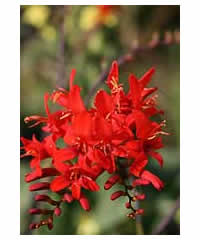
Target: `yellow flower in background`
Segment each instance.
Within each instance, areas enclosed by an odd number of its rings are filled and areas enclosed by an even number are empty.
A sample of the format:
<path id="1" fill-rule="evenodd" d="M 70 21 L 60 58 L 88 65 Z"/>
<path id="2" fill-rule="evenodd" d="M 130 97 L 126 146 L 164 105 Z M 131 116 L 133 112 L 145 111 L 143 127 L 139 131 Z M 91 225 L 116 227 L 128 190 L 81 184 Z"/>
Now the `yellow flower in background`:
<path id="1" fill-rule="evenodd" d="M 48 6 L 38 5 L 34 5 L 30 6 L 29 5 L 26 9 L 25 7 L 25 11 L 23 15 L 23 22 L 34 26 L 35 27 L 40 28 L 44 25 L 45 25 L 50 14 L 50 11 Z"/>
<path id="2" fill-rule="evenodd" d="M 105 14 L 99 6 L 85 6 L 81 12 L 80 21 L 80 26 L 82 29 L 87 31 L 90 30 L 96 26 L 96 25 L 101 24 L 111 27 L 115 26 L 118 22 L 118 18 L 116 15 L 116 10 L 117 6 L 113 7 L 107 12 Z"/>
<path id="3" fill-rule="evenodd" d="M 77 230 L 77 234 L 82 235 L 94 235 L 99 234 L 100 228 L 98 224 L 94 219 L 94 218 L 91 217 L 86 214 L 82 214 L 80 218 L 80 222 Z"/>
<path id="4" fill-rule="evenodd" d="M 53 26 L 47 25 L 45 25 L 45 26 L 41 28 L 40 33 L 43 39 L 49 41 L 51 41 L 55 39 L 56 37 L 56 30 Z"/>
<path id="5" fill-rule="evenodd" d="M 96 20 L 98 16 L 98 8 L 97 10 L 96 6 L 87 6 L 83 8 L 81 12 L 80 21 L 80 28 L 86 31 L 91 30 L 96 24 Z"/>

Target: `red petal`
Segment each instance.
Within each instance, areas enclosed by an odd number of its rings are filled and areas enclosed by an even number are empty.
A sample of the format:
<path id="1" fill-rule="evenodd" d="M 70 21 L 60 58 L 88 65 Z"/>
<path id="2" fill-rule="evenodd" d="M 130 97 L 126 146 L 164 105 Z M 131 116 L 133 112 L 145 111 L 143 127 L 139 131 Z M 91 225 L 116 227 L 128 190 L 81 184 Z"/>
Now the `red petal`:
<path id="1" fill-rule="evenodd" d="M 51 99 L 58 104 L 66 108 L 68 108 L 69 103 L 68 96 L 66 93 L 59 91 L 54 92 L 51 96 Z"/>
<path id="2" fill-rule="evenodd" d="M 138 108 L 140 103 L 141 97 L 141 90 L 137 79 L 132 73 L 129 77 L 129 83 L 131 92 L 132 100 L 133 104 L 135 108 Z"/>
<path id="3" fill-rule="evenodd" d="M 50 114 L 49 108 L 48 105 L 49 94 L 47 93 L 45 93 L 44 98 L 44 102 L 45 110 L 47 114 L 48 117 Z"/>
<path id="4" fill-rule="evenodd" d="M 110 158 L 111 158 L 111 167 L 112 168 L 108 169 L 108 173 L 110 173 L 110 174 L 116 171 L 116 169 L 115 158 L 112 154 Z"/>
<path id="5" fill-rule="evenodd" d="M 160 137 L 158 137 L 154 139 L 148 141 L 148 145 L 149 145 L 154 149 L 159 149 L 163 147 L 164 146 L 162 142 L 162 138 Z"/>
<path id="6" fill-rule="evenodd" d="M 85 111 L 85 107 L 82 99 L 80 95 L 80 87 L 76 85 L 74 85 L 70 91 L 68 95 L 68 108 L 72 110 L 73 113 L 79 113 L 83 111 Z"/>
<path id="7" fill-rule="evenodd" d="M 148 160 L 145 154 L 144 153 L 140 153 L 142 154 L 139 154 L 137 158 L 134 161 L 131 166 L 129 171 L 134 175 L 138 177 L 139 177 L 141 172 L 147 164 L 148 162 Z"/>
<path id="8" fill-rule="evenodd" d="M 157 88 L 155 87 L 153 88 L 144 88 L 142 92 L 142 98 L 144 99 L 151 94 L 157 90 Z"/>
<path id="9" fill-rule="evenodd" d="M 108 93 L 103 90 L 100 90 L 97 94 L 95 98 L 95 102 L 94 104 L 97 109 L 97 111 L 103 115 L 105 118 L 111 111 L 112 113 L 113 107 L 112 97 L 108 94 Z"/>
<path id="10" fill-rule="evenodd" d="M 96 137 L 97 135 L 98 139 L 103 140 L 107 140 L 111 138 L 112 136 L 112 125 L 106 121 L 103 117 L 99 116 L 95 118 L 95 123 Z"/>
<path id="11" fill-rule="evenodd" d="M 141 175 L 141 179 L 142 178 L 146 180 L 150 181 L 155 188 L 160 191 L 164 186 L 164 184 L 157 176 L 146 170 L 145 169 Z"/>
<path id="12" fill-rule="evenodd" d="M 73 159 L 74 158 L 77 156 L 77 153 L 74 148 L 63 148 L 65 149 L 60 149 L 55 151 L 53 157 L 55 161 L 59 161 L 61 162 Z"/>
<path id="13" fill-rule="evenodd" d="M 75 78 L 76 70 L 74 69 L 72 69 L 70 76 L 70 82 L 69 80 L 70 86 L 70 90 L 72 90 L 74 78 Z"/>
<path id="14" fill-rule="evenodd" d="M 92 179 L 88 177 L 82 176 L 79 181 L 80 181 L 80 183 L 82 187 L 91 191 L 99 191 L 100 188 L 99 187 L 96 182 L 92 180 Z"/>
<path id="15" fill-rule="evenodd" d="M 118 65 L 117 61 L 114 61 L 112 64 L 111 69 L 110 71 L 106 82 L 110 89 L 112 89 L 114 86 L 112 82 L 115 82 L 115 84 L 118 84 L 119 80 L 119 76 Z"/>
<path id="16" fill-rule="evenodd" d="M 152 122 L 147 118 L 143 112 L 136 110 L 134 112 L 136 124 L 136 131 L 137 137 L 141 139 L 145 139 L 149 137 L 150 134 L 155 127 L 154 128 L 153 122 Z"/>
<path id="17" fill-rule="evenodd" d="M 79 183 L 78 182 L 74 182 L 72 185 L 72 190 L 71 188 L 72 192 L 72 197 L 75 199 L 79 200 L 80 199 L 81 191 L 81 187 Z"/>
<path id="18" fill-rule="evenodd" d="M 64 137 L 64 141 L 69 145 L 73 145 L 75 144 L 77 140 L 77 136 L 76 136 L 72 127 L 73 126 L 68 126 L 66 130 L 66 133 Z"/>
<path id="19" fill-rule="evenodd" d="M 92 128 L 92 118 L 90 114 L 87 112 L 85 111 L 80 113 L 75 116 L 72 123 L 72 127 L 76 136 L 82 137 L 86 139 L 90 137 L 91 136 Z"/>
<path id="20" fill-rule="evenodd" d="M 65 175 L 69 170 L 70 166 L 69 165 L 64 163 L 65 162 L 58 161 L 54 161 L 53 159 L 53 164 L 57 170 L 61 173 Z"/>
<path id="21" fill-rule="evenodd" d="M 59 176 L 57 177 L 51 182 L 50 187 L 53 192 L 56 192 L 61 190 L 69 186 L 70 183 L 67 180 L 65 176 Z"/>
<path id="22" fill-rule="evenodd" d="M 163 167 L 163 159 L 162 155 L 157 152 L 151 151 L 149 151 L 148 154 L 157 160 L 161 167 Z"/>
<path id="23" fill-rule="evenodd" d="M 152 68 L 150 69 L 140 78 L 139 83 L 141 87 L 142 90 L 149 82 L 150 82 L 151 78 L 155 71 L 155 68 Z"/>

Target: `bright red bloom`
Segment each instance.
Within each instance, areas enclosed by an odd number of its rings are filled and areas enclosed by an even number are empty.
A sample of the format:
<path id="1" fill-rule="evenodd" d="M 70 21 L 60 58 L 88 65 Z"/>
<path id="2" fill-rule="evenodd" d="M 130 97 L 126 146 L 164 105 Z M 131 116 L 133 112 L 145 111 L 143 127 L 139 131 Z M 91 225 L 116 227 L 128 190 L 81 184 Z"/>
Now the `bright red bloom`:
<path id="1" fill-rule="evenodd" d="M 125 196 L 129 198 L 126 207 L 133 211 L 126 215 L 131 218 L 143 213 L 143 209 L 134 209 L 132 202 L 139 200 L 144 200 L 145 195 L 137 192 L 137 186 L 143 186 L 151 184 L 158 190 L 162 189 L 164 185 L 162 181 L 155 175 L 146 169 L 150 160 L 149 157 L 155 158 L 162 167 L 163 161 L 162 155 L 156 151 L 163 147 L 161 135 L 169 135 L 161 129 L 165 126 L 165 122 L 158 123 L 152 120 L 152 115 L 164 113 L 157 109 L 155 98 L 157 96 L 149 96 L 157 90 L 157 88 L 147 88 L 147 85 L 150 81 L 156 69 L 152 68 L 138 80 L 132 73 L 129 77 L 129 92 L 125 92 L 122 85 L 119 81 L 119 71 L 117 61 L 113 61 L 106 83 L 110 90 L 110 94 L 103 90 L 98 91 L 95 97 L 93 108 L 87 109 L 84 104 L 80 94 L 80 87 L 73 84 L 75 73 L 73 69 L 70 76 L 69 91 L 59 88 L 50 95 L 45 93 L 44 100 L 46 113 L 46 117 L 35 116 L 27 117 L 25 122 L 36 121 L 34 125 L 41 123 L 45 124 L 42 130 L 48 132 L 49 136 L 45 137 L 42 141 L 38 141 L 34 135 L 31 141 L 22 137 L 23 149 L 27 152 L 21 156 L 32 156 L 30 166 L 33 171 L 29 173 L 25 176 L 25 181 L 30 182 L 47 177 L 49 177 L 48 182 L 44 182 L 34 183 L 29 187 L 30 191 L 34 191 L 47 190 L 59 193 L 62 197 L 60 201 L 56 201 L 45 195 L 38 195 L 35 201 L 45 201 L 55 207 L 53 210 L 49 210 L 37 208 L 31 210 L 31 214 L 36 214 L 51 215 L 45 220 L 43 220 L 39 223 L 30 225 L 31 229 L 46 225 L 51 229 L 53 226 L 53 215 L 59 216 L 61 213 L 60 203 L 69 203 L 77 199 L 82 207 L 86 211 L 90 210 L 90 205 L 88 200 L 82 189 L 90 191 L 98 191 L 99 187 L 95 180 L 105 171 L 113 175 L 105 182 L 104 189 L 109 190 L 114 184 L 120 184 L 124 186 L 126 191 L 117 191 L 111 195 L 111 200 L 115 200 L 119 197 Z M 55 112 L 50 112 L 48 105 L 49 100 L 59 105 L 62 109 Z M 49 166 L 41 167 L 41 161 L 51 157 L 51 161 L 47 161 Z M 135 178 L 131 186 L 126 184 L 126 180 L 131 176 Z M 65 146 L 60 148 L 56 142 L 63 139 Z M 128 194 L 128 190 L 135 190 Z"/>
<path id="2" fill-rule="evenodd" d="M 48 157 L 49 156 L 43 143 L 37 140 L 35 136 L 36 135 L 33 135 L 32 140 L 26 139 L 22 137 L 21 138 L 22 144 L 23 142 L 23 147 L 20 148 L 23 149 L 27 152 L 21 155 L 22 158 L 26 156 L 32 156 L 32 158 L 30 162 L 30 167 L 36 171 L 37 175 L 41 175 L 40 161 Z"/>
<path id="3" fill-rule="evenodd" d="M 58 169 L 59 171 L 62 170 L 62 175 L 59 176 L 54 179 L 51 183 L 51 190 L 55 192 L 59 191 L 67 187 L 72 190 L 72 197 L 75 199 L 79 200 L 81 195 L 81 189 L 82 187 L 88 190 L 93 191 L 98 191 L 99 187 L 96 183 L 92 178 L 89 172 L 85 171 L 82 167 L 77 164 L 73 165 L 69 165 L 65 164 L 65 166 L 63 165 L 62 169 Z"/>

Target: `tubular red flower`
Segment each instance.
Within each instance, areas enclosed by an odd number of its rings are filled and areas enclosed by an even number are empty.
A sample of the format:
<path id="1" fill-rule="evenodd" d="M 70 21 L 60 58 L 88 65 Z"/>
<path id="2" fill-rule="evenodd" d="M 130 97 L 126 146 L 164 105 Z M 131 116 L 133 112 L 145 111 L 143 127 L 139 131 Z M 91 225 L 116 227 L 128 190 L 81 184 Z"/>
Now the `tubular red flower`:
<path id="1" fill-rule="evenodd" d="M 30 191 L 34 191 L 43 190 L 49 189 L 50 185 L 48 182 L 40 182 L 38 183 L 32 184 L 29 188 Z"/>
<path id="2" fill-rule="evenodd" d="M 84 196 L 86 195 L 81 194 L 79 201 L 82 208 L 86 211 L 90 211 L 90 205 L 89 200 Z"/>
<path id="3" fill-rule="evenodd" d="M 137 186 L 146 186 L 152 184 L 157 190 L 161 190 L 164 186 L 163 182 L 155 175 L 146 170 L 151 157 L 158 161 L 159 165 L 163 167 L 163 156 L 156 151 L 163 147 L 162 139 L 161 135 L 169 135 L 162 129 L 165 125 L 165 120 L 160 123 L 153 121 L 151 117 L 155 115 L 162 114 L 163 110 L 158 110 L 156 105 L 157 95 L 152 95 L 157 89 L 156 87 L 146 88 L 156 70 L 152 68 L 139 79 L 134 74 L 130 74 L 128 79 L 129 83 L 129 89 L 127 94 L 124 90 L 123 85 L 119 81 L 119 70 L 117 61 L 114 61 L 109 72 L 106 82 L 110 90 L 110 94 L 103 90 L 98 91 L 95 97 L 93 108 L 87 109 L 84 104 L 80 94 L 81 90 L 79 86 L 74 84 L 76 69 L 72 70 L 69 81 L 69 90 L 59 88 L 51 94 L 46 93 L 44 96 L 44 105 L 46 113 L 46 117 L 41 117 L 36 115 L 25 118 L 25 122 L 34 121 L 34 126 L 43 123 L 42 131 L 46 131 L 49 135 L 41 141 L 37 140 L 34 134 L 31 140 L 22 137 L 21 141 L 23 145 L 21 149 L 25 151 L 20 157 L 31 156 L 30 164 L 31 172 L 25 175 L 25 182 L 32 182 L 47 177 L 46 182 L 38 182 L 30 185 L 29 190 L 33 191 L 48 190 L 48 192 L 57 192 L 60 196 L 60 200 L 54 200 L 45 194 L 40 194 L 35 196 L 35 202 L 45 202 L 55 207 L 53 210 L 36 208 L 30 210 L 31 214 L 50 215 L 38 223 L 34 223 L 30 225 L 30 229 L 36 229 L 46 224 L 50 230 L 53 228 L 53 219 L 61 214 L 61 205 L 77 200 L 85 211 L 90 211 L 89 199 L 83 194 L 89 191 L 99 191 L 100 187 L 97 183 L 97 178 L 107 171 L 108 174 L 112 174 L 104 184 L 104 189 L 107 190 L 117 183 L 125 187 L 124 191 L 119 190 L 111 194 L 110 200 L 114 200 L 122 196 L 129 199 L 124 206 L 133 212 L 126 214 L 130 218 L 135 219 L 136 215 L 143 214 L 144 209 L 134 209 L 134 200 L 145 200 L 145 194 L 138 194 Z M 48 103 L 50 101 L 58 104 L 62 109 L 51 113 Z M 131 187 L 126 184 L 130 177 L 134 177 Z M 59 141 L 63 141 L 64 147 L 59 147 Z"/>
<path id="4" fill-rule="evenodd" d="M 114 175 L 112 176 L 108 179 L 104 185 L 104 189 L 107 190 L 108 190 L 115 184 L 120 180 L 120 176 L 118 175 Z"/>
<path id="5" fill-rule="evenodd" d="M 160 191 L 164 187 L 164 183 L 156 176 L 150 172 L 146 170 L 144 170 L 141 175 L 141 179 L 142 177 L 143 179 L 148 181 L 152 183 L 152 184 L 156 189 Z"/>
<path id="6" fill-rule="evenodd" d="M 125 192 L 121 191 L 117 191 L 113 193 L 110 198 L 112 200 L 114 200 L 120 197 L 125 195 Z"/>

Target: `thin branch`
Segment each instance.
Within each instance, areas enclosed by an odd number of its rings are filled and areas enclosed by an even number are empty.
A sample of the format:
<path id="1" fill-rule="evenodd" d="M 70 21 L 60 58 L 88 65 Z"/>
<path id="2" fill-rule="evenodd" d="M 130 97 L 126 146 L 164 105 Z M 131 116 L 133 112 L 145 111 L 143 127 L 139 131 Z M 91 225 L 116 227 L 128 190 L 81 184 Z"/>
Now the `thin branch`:
<path id="1" fill-rule="evenodd" d="M 159 35 L 160 34 L 156 33 L 152 36 L 152 40 L 145 46 L 140 46 L 137 44 L 134 45 L 130 52 L 130 53 L 120 56 L 117 60 L 119 67 L 125 65 L 126 63 L 135 61 L 136 57 L 146 53 L 151 53 L 153 49 L 154 49 L 161 46 L 168 46 L 177 43 L 179 43 L 179 32 L 175 32 L 173 36 L 172 33 L 168 32 L 166 32 L 165 35 L 164 40 L 162 41 L 159 40 Z M 86 100 L 86 104 L 88 105 L 90 99 L 94 94 L 97 89 L 106 79 L 109 73 L 109 67 L 106 68 L 101 74 L 88 94 Z"/>
<path id="2" fill-rule="evenodd" d="M 169 213 L 169 215 L 165 216 L 161 221 L 155 228 L 152 232 L 151 234 L 153 235 L 157 235 L 163 232 L 172 220 L 174 217 L 177 211 L 180 207 L 180 198 L 178 198 L 175 203 L 173 207 Z"/>
<path id="3" fill-rule="evenodd" d="M 60 18 L 59 27 L 59 37 L 58 52 L 57 56 L 58 58 L 58 62 L 57 79 L 57 85 L 60 87 L 64 87 L 65 83 L 65 49 L 65 14 L 66 6 L 60 6 L 61 20 Z"/>

